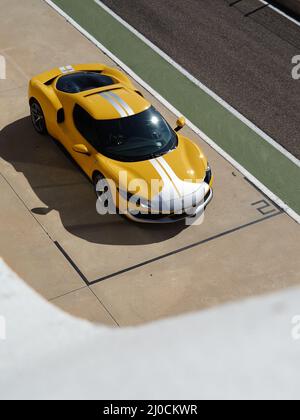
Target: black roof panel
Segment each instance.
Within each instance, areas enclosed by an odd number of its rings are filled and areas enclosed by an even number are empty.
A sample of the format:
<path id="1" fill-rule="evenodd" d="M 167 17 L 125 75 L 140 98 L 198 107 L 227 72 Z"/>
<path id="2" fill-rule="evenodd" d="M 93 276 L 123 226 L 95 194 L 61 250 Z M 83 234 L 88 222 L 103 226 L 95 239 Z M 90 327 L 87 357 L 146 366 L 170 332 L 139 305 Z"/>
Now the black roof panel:
<path id="1" fill-rule="evenodd" d="M 56 87 L 59 90 L 68 93 L 77 93 L 94 89 L 112 85 L 116 83 L 111 77 L 94 72 L 77 72 L 75 73 L 71 73 L 60 77 L 57 82 Z"/>

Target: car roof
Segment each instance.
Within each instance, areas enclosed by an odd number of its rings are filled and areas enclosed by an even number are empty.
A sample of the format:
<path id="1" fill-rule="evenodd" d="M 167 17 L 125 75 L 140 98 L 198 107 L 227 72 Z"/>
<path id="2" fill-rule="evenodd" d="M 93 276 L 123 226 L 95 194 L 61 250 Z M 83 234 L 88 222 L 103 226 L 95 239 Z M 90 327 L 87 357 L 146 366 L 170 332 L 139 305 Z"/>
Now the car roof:
<path id="1" fill-rule="evenodd" d="M 71 96 L 75 102 L 88 112 L 94 119 L 102 120 L 123 118 L 143 112 L 151 106 L 151 103 L 144 98 L 139 92 L 121 83 L 111 75 L 93 72 L 78 71 L 58 77 L 55 84 L 57 91 L 65 95 Z"/>

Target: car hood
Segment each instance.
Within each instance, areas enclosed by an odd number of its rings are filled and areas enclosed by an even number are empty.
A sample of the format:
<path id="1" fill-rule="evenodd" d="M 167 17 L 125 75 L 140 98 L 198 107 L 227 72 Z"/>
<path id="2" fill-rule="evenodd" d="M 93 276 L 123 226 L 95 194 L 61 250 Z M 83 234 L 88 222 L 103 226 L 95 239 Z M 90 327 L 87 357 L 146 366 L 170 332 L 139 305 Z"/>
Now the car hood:
<path id="1" fill-rule="evenodd" d="M 112 180 L 119 189 L 133 193 L 138 195 L 146 200 L 152 200 L 159 195 L 166 200 L 171 199 L 180 200 L 184 197 L 191 195 L 200 190 L 204 183 L 203 181 L 206 175 L 207 161 L 200 147 L 187 138 L 182 136 L 178 136 L 178 147 L 163 156 L 153 159 L 137 162 L 121 162 L 110 159 L 99 154 L 97 158 L 102 167 L 106 168 L 105 178 Z"/>

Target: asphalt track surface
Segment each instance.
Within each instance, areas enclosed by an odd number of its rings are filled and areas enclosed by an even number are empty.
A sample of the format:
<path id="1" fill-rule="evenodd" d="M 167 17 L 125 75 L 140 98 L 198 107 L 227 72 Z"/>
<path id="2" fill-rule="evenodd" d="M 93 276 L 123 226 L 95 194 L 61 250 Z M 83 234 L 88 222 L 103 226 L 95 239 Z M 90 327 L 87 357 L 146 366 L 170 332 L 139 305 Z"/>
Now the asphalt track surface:
<path id="1" fill-rule="evenodd" d="M 162 0 L 104 0 L 103 3 L 109 7 L 208 87 L 298 158 L 300 158 L 300 143 L 299 139 L 300 123 L 299 113 L 300 81 L 293 80 L 291 75 L 292 67 L 291 58 L 300 53 L 300 27 L 267 7 L 262 8 L 262 3 L 256 0 L 242 0 L 230 8 L 229 4 L 234 2 L 227 0 Z"/>

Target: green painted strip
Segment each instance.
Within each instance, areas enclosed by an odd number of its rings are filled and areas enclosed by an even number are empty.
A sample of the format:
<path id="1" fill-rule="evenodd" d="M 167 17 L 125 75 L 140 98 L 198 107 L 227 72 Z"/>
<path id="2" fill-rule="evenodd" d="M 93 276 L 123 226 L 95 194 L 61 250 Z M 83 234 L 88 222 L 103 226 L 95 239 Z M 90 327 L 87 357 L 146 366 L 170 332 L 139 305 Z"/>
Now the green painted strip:
<path id="1" fill-rule="evenodd" d="M 211 97 L 194 84 L 115 19 L 92 0 L 54 0 L 54 3 L 72 18 L 158 92 L 169 102 L 211 138 L 217 144 L 295 211 L 300 215 L 300 169 L 292 162 Z"/>

